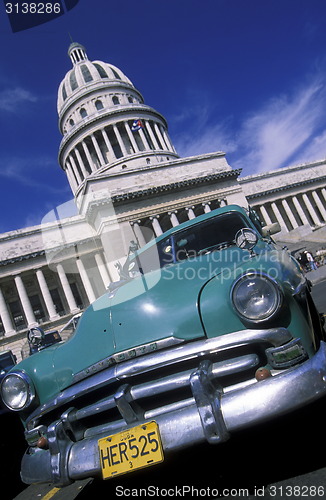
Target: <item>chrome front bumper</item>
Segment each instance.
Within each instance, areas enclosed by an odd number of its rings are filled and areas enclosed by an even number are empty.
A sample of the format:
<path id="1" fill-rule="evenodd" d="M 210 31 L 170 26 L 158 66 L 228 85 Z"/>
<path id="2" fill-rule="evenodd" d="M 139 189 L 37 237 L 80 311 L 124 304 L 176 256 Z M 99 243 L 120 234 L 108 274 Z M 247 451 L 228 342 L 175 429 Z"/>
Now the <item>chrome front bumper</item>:
<path id="1" fill-rule="evenodd" d="M 245 387 L 224 393 L 211 384 L 209 377 L 207 361 L 202 361 L 189 379 L 194 397 L 187 400 L 184 406 L 169 412 L 156 416 L 155 420 L 159 426 L 163 447 L 166 453 L 205 441 L 216 443 L 227 440 L 231 432 L 273 419 L 304 406 L 312 402 L 326 394 L 326 344 L 321 341 L 321 346 L 315 355 L 300 365 L 272 377 Z M 98 448 L 98 439 L 107 436 L 106 432 L 74 442 L 69 439 L 69 433 L 63 418 L 54 423 L 49 430 L 48 437 L 51 451 L 31 447 L 24 456 L 22 462 L 22 480 L 28 484 L 36 482 L 52 482 L 58 485 L 66 485 L 75 480 L 102 475 L 101 471 Z"/>

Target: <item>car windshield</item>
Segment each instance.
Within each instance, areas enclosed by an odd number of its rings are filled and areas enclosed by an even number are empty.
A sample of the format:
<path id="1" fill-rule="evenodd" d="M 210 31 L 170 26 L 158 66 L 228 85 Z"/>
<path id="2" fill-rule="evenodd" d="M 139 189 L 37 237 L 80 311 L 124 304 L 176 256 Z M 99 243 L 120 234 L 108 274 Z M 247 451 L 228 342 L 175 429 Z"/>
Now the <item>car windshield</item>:
<path id="1" fill-rule="evenodd" d="M 248 227 L 248 223 L 239 213 L 229 212 L 192 225 L 173 234 L 161 240 L 146 250 L 135 255 L 131 255 L 126 263 L 126 270 L 131 277 L 146 273 L 163 267 L 167 265 L 172 264 L 207 253 L 224 248 L 230 245 L 234 244 L 234 239 L 237 232 L 240 228 Z"/>

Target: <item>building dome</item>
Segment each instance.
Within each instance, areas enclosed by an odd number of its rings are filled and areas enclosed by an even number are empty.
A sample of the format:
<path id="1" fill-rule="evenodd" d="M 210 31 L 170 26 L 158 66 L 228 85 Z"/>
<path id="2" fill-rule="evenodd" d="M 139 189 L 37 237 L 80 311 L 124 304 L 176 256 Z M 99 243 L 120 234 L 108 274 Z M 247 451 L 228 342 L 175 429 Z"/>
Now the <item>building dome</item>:
<path id="1" fill-rule="evenodd" d="M 124 74 L 120 69 L 111 64 L 100 61 L 90 61 L 87 56 L 85 48 L 80 44 L 75 42 L 70 45 L 68 50 L 68 54 L 73 64 L 73 68 L 66 74 L 59 87 L 58 93 L 57 108 L 59 116 L 66 107 L 71 99 L 88 92 L 99 85 L 106 86 L 112 85 L 113 86 L 124 84 L 128 86 L 133 87 L 132 83 Z"/>
<path id="2" fill-rule="evenodd" d="M 145 104 L 142 95 L 120 69 L 106 62 L 89 60 L 84 47 L 78 43 L 72 43 L 67 52 L 74 66 L 65 76 L 59 87 L 57 104 L 59 119 L 59 129 L 63 136 L 59 150 L 59 164 L 66 173 L 75 197 L 81 196 L 86 185 L 112 173 L 125 172 L 131 169 L 142 169 L 156 163 L 162 163 L 178 156 L 168 135 L 166 119 L 151 107 Z"/>

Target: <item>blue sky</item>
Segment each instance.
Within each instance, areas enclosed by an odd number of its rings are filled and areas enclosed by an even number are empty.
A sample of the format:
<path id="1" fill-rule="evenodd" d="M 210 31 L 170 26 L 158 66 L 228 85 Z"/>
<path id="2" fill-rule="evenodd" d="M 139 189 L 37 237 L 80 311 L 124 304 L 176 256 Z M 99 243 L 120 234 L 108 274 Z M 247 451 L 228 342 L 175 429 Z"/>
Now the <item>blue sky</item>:
<path id="1" fill-rule="evenodd" d="M 66 178 L 56 160 L 61 137 L 57 125 L 56 99 L 58 85 L 71 66 L 67 53 L 70 38 L 85 45 L 89 59 L 107 61 L 119 67 L 142 93 L 146 102 L 164 115 L 168 122 L 170 135 L 180 157 L 225 150 L 230 166 L 243 169 L 243 176 L 304 162 L 326 158 L 326 29 L 326 0 L 137 0 L 81 0 L 76 7 L 58 19 L 25 31 L 12 33 L 3 5 L 0 5 L 0 128 L 1 135 L 0 162 L 0 233 L 39 224 L 47 212 L 72 198 Z"/>

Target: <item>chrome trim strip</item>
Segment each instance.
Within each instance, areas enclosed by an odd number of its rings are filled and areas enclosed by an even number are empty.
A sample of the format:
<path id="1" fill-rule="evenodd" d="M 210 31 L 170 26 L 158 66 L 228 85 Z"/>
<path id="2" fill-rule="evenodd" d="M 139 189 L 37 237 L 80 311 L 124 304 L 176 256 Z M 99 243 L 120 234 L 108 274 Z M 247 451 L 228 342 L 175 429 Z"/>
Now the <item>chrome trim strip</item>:
<path id="1" fill-rule="evenodd" d="M 175 374 L 132 386 L 130 390 L 130 394 L 133 400 L 144 398 L 151 396 L 156 396 L 165 392 L 184 387 L 189 384 L 189 378 L 194 370 L 187 370 Z M 224 376 L 234 373 L 238 373 L 251 368 L 252 369 L 258 365 L 259 359 L 256 354 L 251 354 L 212 364 L 212 378 Z M 113 395 L 77 410 L 75 414 L 75 419 L 79 420 L 95 414 L 97 414 L 115 407 L 117 404 Z M 159 413 L 159 409 L 156 409 L 157 413 Z"/>
<path id="2" fill-rule="evenodd" d="M 145 373 L 180 362 L 203 357 L 205 355 L 226 349 L 243 345 L 255 344 L 263 342 L 272 346 L 277 347 L 293 339 L 292 335 L 286 328 L 271 328 L 258 330 L 252 329 L 242 330 L 235 332 L 208 339 L 191 341 L 175 347 L 171 347 L 165 350 L 155 352 L 141 357 L 126 361 L 103 370 L 65 389 L 54 398 L 38 408 L 29 416 L 26 422 L 27 429 L 31 429 L 38 424 L 38 419 L 52 410 L 68 403 L 75 398 L 82 396 L 95 389 L 103 387 L 117 381 L 124 381 L 126 378 Z"/>
<path id="3" fill-rule="evenodd" d="M 185 340 L 173 337 L 168 338 L 155 341 L 145 344 L 127 350 L 121 351 L 90 366 L 74 375 L 72 383 L 78 382 L 106 368 L 111 366 L 134 358 L 179 344 L 185 342 Z"/>

